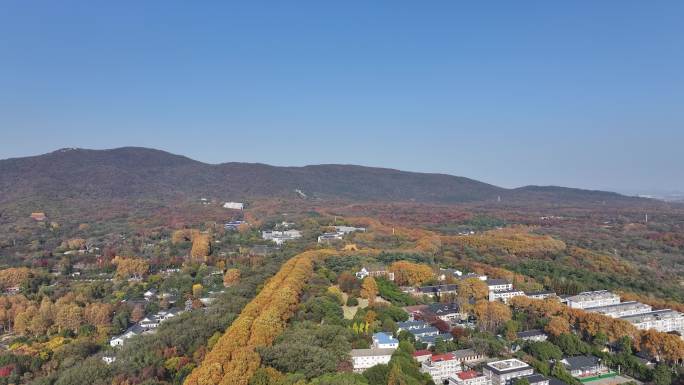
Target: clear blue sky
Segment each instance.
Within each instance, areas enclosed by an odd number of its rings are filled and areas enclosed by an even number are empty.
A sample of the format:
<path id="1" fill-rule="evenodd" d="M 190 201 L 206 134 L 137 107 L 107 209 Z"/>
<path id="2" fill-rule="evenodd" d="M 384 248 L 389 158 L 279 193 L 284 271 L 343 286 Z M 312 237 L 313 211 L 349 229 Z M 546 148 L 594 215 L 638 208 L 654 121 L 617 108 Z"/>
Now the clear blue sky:
<path id="1" fill-rule="evenodd" d="M 207 162 L 242 161 L 287 165 L 349 163 L 463 175 L 507 187 L 531 184 L 549 184 L 628 191 L 684 190 L 684 1 L 471 1 L 298 1 L 186 2 L 164 1 L 49 1 L 7 0 L 0 9 L 0 158 L 38 154 L 64 147 L 109 148 L 130 145 L 159 148 Z"/>

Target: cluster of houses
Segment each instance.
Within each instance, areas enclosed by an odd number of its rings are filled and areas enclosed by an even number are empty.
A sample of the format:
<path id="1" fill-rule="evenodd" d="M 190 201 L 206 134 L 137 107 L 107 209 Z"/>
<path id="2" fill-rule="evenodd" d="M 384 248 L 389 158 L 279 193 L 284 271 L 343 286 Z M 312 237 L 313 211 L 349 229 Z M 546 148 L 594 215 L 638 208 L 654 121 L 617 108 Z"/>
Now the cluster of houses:
<path id="1" fill-rule="evenodd" d="M 422 320 L 411 320 L 397 323 L 397 333 L 404 331 L 412 335 L 416 341 L 426 344 L 428 348 L 434 345 L 440 338 L 444 341 L 450 340 L 453 338 L 451 334 L 447 332 L 442 332 L 437 328 Z"/>
<path id="2" fill-rule="evenodd" d="M 514 358 L 490 362 L 484 365 L 481 372 L 466 368 L 467 361 L 462 361 L 464 365 L 458 365 L 448 372 L 438 372 L 438 377 L 433 376 L 434 383 L 447 383 L 451 385 L 510 385 L 519 379 L 524 380 L 531 385 L 539 385 L 562 384 L 562 382 L 537 373 L 529 364 Z M 581 379 L 603 375 L 609 372 L 608 368 L 601 363 L 599 359 L 593 356 L 579 356 L 575 357 L 567 357 L 556 363 L 564 366 L 573 377 Z"/>
<path id="3" fill-rule="evenodd" d="M 324 233 L 318 237 L 318 243 L 327 243 L 338 240 L 342 240 L 345 235 L 355 232 L 364 232 L 367 230 L 361 227 L 345 226 L 334 226 L 334 232 L 328 232 Z"/>
<path id="4" fill-rule="evenodd" d="M 646 304 L 634 301 L 629 301 L 621 302 L 621 296 L 606 290 L 584 292 L 563 299 L 567 306 L 578 309 L 582 309 L 589 312 L 599 313 L 610 317 L 622 319 L 633 324 L 638 329 L 643 330 L 654 329 L 660 332 L 677 332 L 681 335 L 684 335 L 684 314 L 680 312 L 670 309 L 653 310 L 651 306 Z"/>
<path id="5" fill-rule="evenodd" d="M 161 310 L 154 314 L 145 317 L 134 325 L 130 327 L 121 335 L 115 336 L 110 339 L 110 344 L 112 347 L 121 346 L 125 343 L 125 341 L 133 337 L 144 334 L 149 334 L 154 333 L 155 329 L 162 323 L 182 313 L 184 310 L 176 309 L 172 309 L 170 310 Z"/>

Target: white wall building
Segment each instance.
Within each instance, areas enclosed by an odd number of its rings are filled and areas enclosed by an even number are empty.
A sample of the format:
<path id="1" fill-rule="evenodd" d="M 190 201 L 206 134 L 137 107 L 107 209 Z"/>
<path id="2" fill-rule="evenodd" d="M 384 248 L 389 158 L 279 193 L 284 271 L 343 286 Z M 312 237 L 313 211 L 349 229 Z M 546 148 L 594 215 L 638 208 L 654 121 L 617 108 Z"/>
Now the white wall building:
<path id="1" fill-rule="evenodd" d="M 606 290 L 583 292 L 567 298 L 566 301 L 568 306 L 572 308 L 583 309 L 593 307 L 612 305 L 620 303 L 620 298 L 618 295 Z"/>
<path id="2" fill-rule="evenodd" d="M 589 312 L 593 312 L 605 315 L 610 317 L 617 318 L 640 314 L 647 313 L 652 311 L 652 307 L 649 305 L 634 301 L 628 301 L 616 304 L 596 307 L 591 307 L 583 309 Z"/>
<path id="3" fill-rule="evenodd" d="M 483 369 L 483 372 L 486 377 L 490 379 L 492 385 L 509 385 L 516 378 L 533 374 L 534 372 L 533 368 L 526 363 L 516 359 L 508 359 L 506 360 L 498 361 L 487 363 Z"/>
<path id="4" fill-rule="evenodd" d="M 376 365 L 389 363 L 391 357 L 395 350 L 394 348 L 372 348 L 370 349 L 352 349 L 350 356 L 351 355 L 354 372 L 362 372 L 367 369 Z"/>
<path id="5" fill-rule="evenodd" d="M 504 279 L 487 279 L 486 282 L 488 286 L 489 291 L 496 291 L 509 290 L 513 289 L 513 284 Z"/>
<path id="6" fill-rule="evenodd" d="M 498 290 L 489 292 L 489 301 L 491 302 L 496 301 L 500 301 L 506 303 L 513 297 L 521 296 L 525 296 L 525 294 L 522 290 L 510 289 L 505 290 Z"/>
<path id="7" fill-rule="evenodd" d="M 225 202 L 223 206 L 224 208 L 228 209 L 239 210 L 243 210 L 244 208 L 244 203 L 236 202 Z"/>
<path id="8" fill-rule="evenodd" d="M 674 331 L 684 335 L 684 314 L 670 309 L 663 309 L 641 314 L 633 315 L 620 318 L 633 324 L 638 329 L 643 330 L 654 329 L 660 332 L 672 332 Z"/>
<path id="9" fill-rule="evenodd" d="M 292 229 L 290 230 L 286 230 L 282 231 L 272 230 L 262 231 L 262 238 L 265 240 L 269 240 L 279 245 L 283 244 L 284 242 L 302 237 L 301 231 Z"/>

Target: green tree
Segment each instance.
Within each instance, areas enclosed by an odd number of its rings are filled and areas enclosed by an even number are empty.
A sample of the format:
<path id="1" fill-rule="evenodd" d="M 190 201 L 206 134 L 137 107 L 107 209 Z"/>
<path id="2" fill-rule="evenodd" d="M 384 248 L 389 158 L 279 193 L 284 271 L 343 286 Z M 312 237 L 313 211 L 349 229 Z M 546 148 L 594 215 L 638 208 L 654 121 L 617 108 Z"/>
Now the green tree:
<path id="1" fill-rule="evenodd" d="M 670 385 L 672 382 L 672 374 L 671 370 L 667 365 L 663 364 L 658 364 L 653 372 L 653 381 L 655 385 Z"/>
<path id="2" fill-rule="evenodd" d="M 363 372 L 363 376 L 367 379 L 369 385 L 386 385 L 388 382 L 388 378 L 390 369 L 388 365 L 384 364 L 380 364 L 372 367 L 368 369 Z"/>

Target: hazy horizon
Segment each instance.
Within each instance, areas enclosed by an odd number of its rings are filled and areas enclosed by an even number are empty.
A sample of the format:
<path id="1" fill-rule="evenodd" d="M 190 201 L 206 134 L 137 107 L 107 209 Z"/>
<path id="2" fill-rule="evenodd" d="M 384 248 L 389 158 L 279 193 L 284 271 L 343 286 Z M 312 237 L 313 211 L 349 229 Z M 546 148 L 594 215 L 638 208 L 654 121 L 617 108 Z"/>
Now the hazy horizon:
<path id="1" fill-rule="evenodd" d="M 233 161 L 297 166 L 326 163 L 347 163 L 463 176 L 504 187 L 551 185 L 646 194 L 684 191 L 684 49 L 683 2 L 666 1 L 653 4 L 634 1 L 470 4 L 438 2 L 427 5 L 409 2 L 324 4 L 319 2 L 226 4 L 221 2 L 188 5 L 179 2 L 110 4 L 9 1 L 0 15 L 0 131 L 0 158 L 37 155 L 65 147 L 108 148 L 135 146 L 155 148 L 210 163 Z"/>

